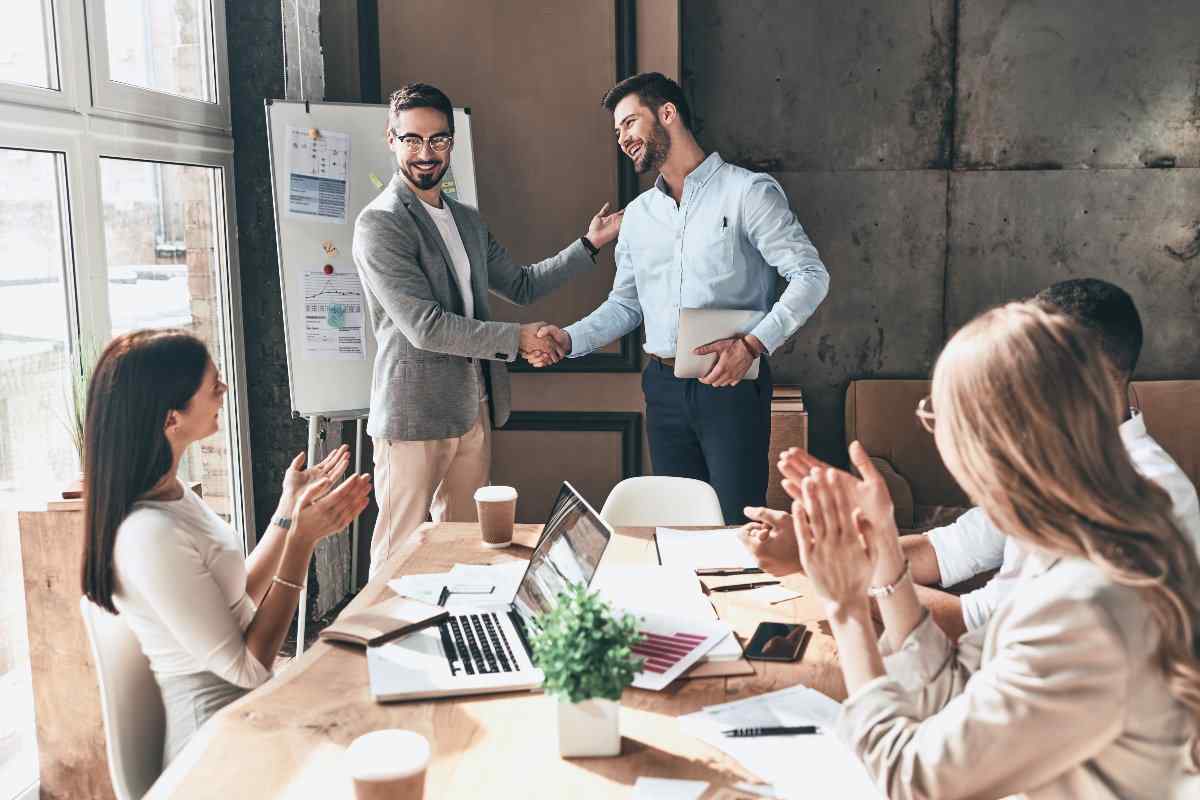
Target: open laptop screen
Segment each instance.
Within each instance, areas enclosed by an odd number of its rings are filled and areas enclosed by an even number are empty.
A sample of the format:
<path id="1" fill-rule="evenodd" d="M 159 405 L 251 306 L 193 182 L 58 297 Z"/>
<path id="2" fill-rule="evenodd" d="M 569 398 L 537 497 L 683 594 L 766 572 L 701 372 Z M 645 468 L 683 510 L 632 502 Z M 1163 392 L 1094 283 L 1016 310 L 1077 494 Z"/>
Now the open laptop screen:
<path id="1" fill-rule="evenodd" d="M 535 615 L 551 610 L 556 604 L 558 595 L 570 585 L 590 583 L 610 538 L 611 530 L 569 483 L 564 482 L 514 600 L 515 609 L 527 626 L 533 624 Z"/>

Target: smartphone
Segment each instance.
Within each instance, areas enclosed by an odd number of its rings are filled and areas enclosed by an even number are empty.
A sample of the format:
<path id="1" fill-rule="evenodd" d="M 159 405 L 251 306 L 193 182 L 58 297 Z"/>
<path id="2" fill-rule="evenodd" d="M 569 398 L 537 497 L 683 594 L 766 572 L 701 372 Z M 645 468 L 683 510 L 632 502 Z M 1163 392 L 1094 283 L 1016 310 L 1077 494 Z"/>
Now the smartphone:
<path id="1" fill-rule="evenodd" d="M 776 661 L 787 662 L 799 660 L 808 638 L 806 627 L 802 624 L 792 624 L 772 622 L 763 622 L 758 625 L 752 638 L 744 651 L 744 658 L 752 660 Z"/>

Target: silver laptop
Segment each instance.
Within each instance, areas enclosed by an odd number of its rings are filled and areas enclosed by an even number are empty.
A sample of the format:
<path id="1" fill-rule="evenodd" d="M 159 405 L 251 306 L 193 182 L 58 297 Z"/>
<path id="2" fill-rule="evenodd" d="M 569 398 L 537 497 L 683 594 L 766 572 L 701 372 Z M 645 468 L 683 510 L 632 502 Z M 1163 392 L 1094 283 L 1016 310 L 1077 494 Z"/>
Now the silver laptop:
<path id="1" fill-rule="evenodd" d="M 528 636 L 538 628 L 534 617 L 555 607 L 559 593 L 574 584 L 589 585 L 612 535 L 612 530 L 568 482 L 564 482 L 512 602 L 485 604 L 455 611 L 441 625 L 426 628 L 378 647 L 367 648 L 371 695 L 380 702 L 537 689 L 545 678 L 534 664 Z"/>
<path id="2" fill-rule="evenodd" d="M 717 360 L 716 354 L 694 355 L 693 349 L 719 340 L 750 332 L 765 316 L 765 312 L 754 310 L 719 309 L 710 308 L 701 309 L 687 308 L 680 311 L 674 367 L 674 375 L 679 378 L 699 378 L 705 376 Z M 744 377 L 745 381 L 758 379 L 759 358 L 755 358 Z"/>

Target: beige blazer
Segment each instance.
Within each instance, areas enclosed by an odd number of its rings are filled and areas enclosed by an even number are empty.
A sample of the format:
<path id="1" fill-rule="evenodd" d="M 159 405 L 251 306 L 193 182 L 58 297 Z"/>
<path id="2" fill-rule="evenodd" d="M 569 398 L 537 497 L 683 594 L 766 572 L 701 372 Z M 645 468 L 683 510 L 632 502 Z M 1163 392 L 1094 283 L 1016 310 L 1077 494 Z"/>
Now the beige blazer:
<path id="1" fill-rule="evenodd" d="M 1057 559 L 1038 553 L 1029 556 L 1019 584 L 984 628 L 965 635 L 955 646 L 927 615 L 896 652 L 884 654 L 888 674 L 862 687 L 845 702 L 836 733 L 850 745 L 888 798 L 1025 798 L 1043 800 L 1180 797 L 1190 722 L 1183 707 L 1168 693 L 1164 674 L 1155 662 L 1157 628 L 1135 590 L 1115 583 L 1089 561 L 1076 558 Z"/>

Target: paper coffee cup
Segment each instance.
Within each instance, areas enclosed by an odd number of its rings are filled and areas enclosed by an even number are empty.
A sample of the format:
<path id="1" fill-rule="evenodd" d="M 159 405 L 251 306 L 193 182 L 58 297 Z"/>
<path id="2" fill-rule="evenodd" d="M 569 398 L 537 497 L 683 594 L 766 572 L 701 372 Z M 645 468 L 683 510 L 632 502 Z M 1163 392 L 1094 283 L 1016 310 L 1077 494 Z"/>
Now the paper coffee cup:
<path id="1" fill-rule="evenodd" d="M 511 545 L 515 516 L 515 508 L 518 495 L 515 488 L 508 486 L 485 486 L 477 489 L 474 496 L 477 506 L 478 519 L 480 524 L 483 546 L 489 548 L 502 548 Z"/>
<path id="2" fill-rule="evenodd" d="M 354 740 L 345 752 L 345 768 L 353 782 L 356 800 L 421 800 L 424 796 L 425 776 L 431 753 L 429 742 L 424 736 L 411 731 L 399 729 L 385 729 L 367 733 Z"/>

